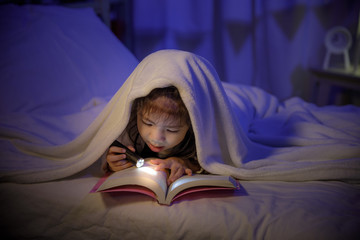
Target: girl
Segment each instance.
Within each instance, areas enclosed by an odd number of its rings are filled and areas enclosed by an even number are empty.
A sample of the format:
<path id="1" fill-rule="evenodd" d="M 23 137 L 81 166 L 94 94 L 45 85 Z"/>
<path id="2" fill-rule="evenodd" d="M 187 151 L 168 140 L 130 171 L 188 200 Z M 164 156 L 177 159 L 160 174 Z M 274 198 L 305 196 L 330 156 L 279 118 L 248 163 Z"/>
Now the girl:
<path id="1" fill-rule="evenodd" d="M 157 170 L 170 169 L 170 174 L 167 181 L 169 185 L 184 174 L 191 175 L 192 172 L 200 170 L 200 166 L 196 159 L 195 137 L 192 129 L 189 114 L 182 100 L 178 91 L 175 87 L 154 88 L 147 96 L 136 99 L 133 104 L 129 122 L 125 130 L 118 140 L 129 147 L 133 151 L 137 151 L 143 158 L 152 157 L 151 163 L 157 165 L 155 169 Z M 126 160 L 125 149 L 115 146 L 111 146 L 106 156 L 108 169 L 112 171 L 119 171 L 132 166 L 132 163 Z"/>

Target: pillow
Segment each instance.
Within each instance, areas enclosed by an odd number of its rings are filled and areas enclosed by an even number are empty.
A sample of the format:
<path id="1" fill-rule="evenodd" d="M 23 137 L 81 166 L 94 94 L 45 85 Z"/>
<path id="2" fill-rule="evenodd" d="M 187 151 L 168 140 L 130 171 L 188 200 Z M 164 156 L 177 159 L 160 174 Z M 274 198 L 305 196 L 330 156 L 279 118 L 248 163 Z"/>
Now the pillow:
<path id="1" fill-rule="evenodd" d="M 1 78 L 0 97 L 0 114 L 12 112 L 31 112 L 51 114 L 65 114 L 77 112 L 93 98 L 110 98 L 120 87 L 136 66 L 138 61 L 130 51 L 120 42 L 97 16 L 91 8 L 81 9 L 73 9 L 57 6 L 26 5 L 22 6 L 12 5 L 2 5 L 0 9 L 0 74 Z"/>

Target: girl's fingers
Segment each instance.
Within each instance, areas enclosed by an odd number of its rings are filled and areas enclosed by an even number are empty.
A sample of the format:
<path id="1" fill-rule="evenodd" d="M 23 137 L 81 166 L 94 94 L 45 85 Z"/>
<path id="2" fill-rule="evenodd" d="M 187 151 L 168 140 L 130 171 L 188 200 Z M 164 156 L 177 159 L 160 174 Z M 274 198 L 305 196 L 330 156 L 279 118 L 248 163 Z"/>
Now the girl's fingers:
<path id="1" fill-rule="evenodd" d="M 159 159 L 154 159 L 150 160 L 151 163 L 158 166 L 155 167 L 155 170 L 162 170 L 168 168 L 168 170 L 171 166 L 168 161 Z"/>
<path id="2" fill-rule="evenodd" d="M 165 160 L 159 159 L 153 159 L 149 161 L 153 164 L 156 165 L 155 170 L 160 171 L 158 170 L 171 169 L 170 174 L 168 178 L 167 183 L 170 184 L 185 174 L 191 176 L 192 174 L 192 170 L 184 166 L 180 163 L 177 161 L 172 161 L 169 159 Z"/>
<path id="3" fill-rule="evenodd" d="M 114 163 L 109 164 L 111 170 L 115 171 L 119 171 L 133 166 L 133 164 L 132 163 L 125 160 L 120 160 L 122 161 L 118 161 Z"/>
<path id="4" fill-rule="evenodd" d="M 132 146 L 126 146 L 133 152 L 135 152 L 135 148 Z"/>
<path id="5" fill-rule="evenodd" d="M 107 157 L 107 161 L 110 162 L 114 162 L 126 159 L 126 155 L 124 154 L 120 154 L 118 155 L 108 155 Z"/>
<path id="6" fill-rule="evenodd" d="M 164 163 L 164 160 L 158 159 L 152 159 L 149 161 L 153 164 L 158 165 L 162 163 L 163 161 Z"/>
<path id="7" fill-rule="evenodd" d="M 122 160 L 114 162 L 114 165 L 117 166 L 122 166 L 128 164 L 126 163 L 130 163 L 126 160 Z"/>
<path id="8" fill-rule="evenodd" d="M 179 178 L 184 174 L 184 170 L 183 168 L 178 166 L 173 166 L 175 167 L 171 168 L 171 173 L 168 179 L 168 184 L 170 184 L 175 181 L 175 180 Z"/>
<path id="9" fill-rule="evenodd" d="M 114 171 L 119 171 L 133 166 L 134 165 L 130 162 L 126 160 L 126 149 L 119 147 L 115 146 L 111 146 L 106 157 L 107 163 L 108 163 L 111 170 Z M 127 147 L 132 151 L 135 151 L 134 147 L 130 146 Z"/>
<path id="10" fill-rule="evenodd" d="M 187 169 L 186 167 L 185 172 L 188 176 L 191 176 L 192 174 L 192 170 L 188 168 Z"/>
<path id="11" fill-rule="evenodd" d="M 126 151 L 125 149 L 120 147 L 114 146 L 113 146 L 109 148 L 109 154 L 114 154 L 125 153 Z"/>

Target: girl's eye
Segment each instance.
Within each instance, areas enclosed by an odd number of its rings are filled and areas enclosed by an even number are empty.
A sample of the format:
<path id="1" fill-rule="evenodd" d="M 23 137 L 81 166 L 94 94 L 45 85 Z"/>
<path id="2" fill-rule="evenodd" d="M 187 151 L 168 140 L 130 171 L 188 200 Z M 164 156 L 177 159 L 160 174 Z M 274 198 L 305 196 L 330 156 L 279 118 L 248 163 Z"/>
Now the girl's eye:
<path id="1" fill-rule="evenodd" d="M 176 133 L 180 131 L 176 129 L 175 129 L 167 129 L 167 131 L 171 133 Z"/>
<path id="2" fill-rule="evenodd" d="M 153 124 L 149 122 L 143 121 L 142 120 L 143 124 L 145 124 L 147 126 L 152 126 Z"/>

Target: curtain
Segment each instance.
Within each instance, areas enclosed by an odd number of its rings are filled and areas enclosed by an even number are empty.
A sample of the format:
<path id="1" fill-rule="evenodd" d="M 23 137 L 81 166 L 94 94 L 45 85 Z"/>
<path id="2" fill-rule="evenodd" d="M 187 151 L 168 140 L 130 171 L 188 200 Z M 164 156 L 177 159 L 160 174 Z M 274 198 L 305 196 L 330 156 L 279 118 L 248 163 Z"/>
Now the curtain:
<path id="1" fill-rule="evenodd" d="M 276 96 L 281 100 L 294 96 L 299 96 L 309 101 L 310 79 L 310 68 L 322 68 L 326 51 L 324 43 L 326 32 L 334 26 L 344 26 L 351 32 L 355 42 L 360 5 L 360 1 L 354 0 L 180 0 L 133 0 L 133 52 L 140 61 L 148 54 L 161 49 L 177 49 L 189 51 L 204 57 L 214 65 L 222 81 L 257 86 Z M 353 62 L 352 54 L 355 45 L 350 50 L 350 57 Z"/>

